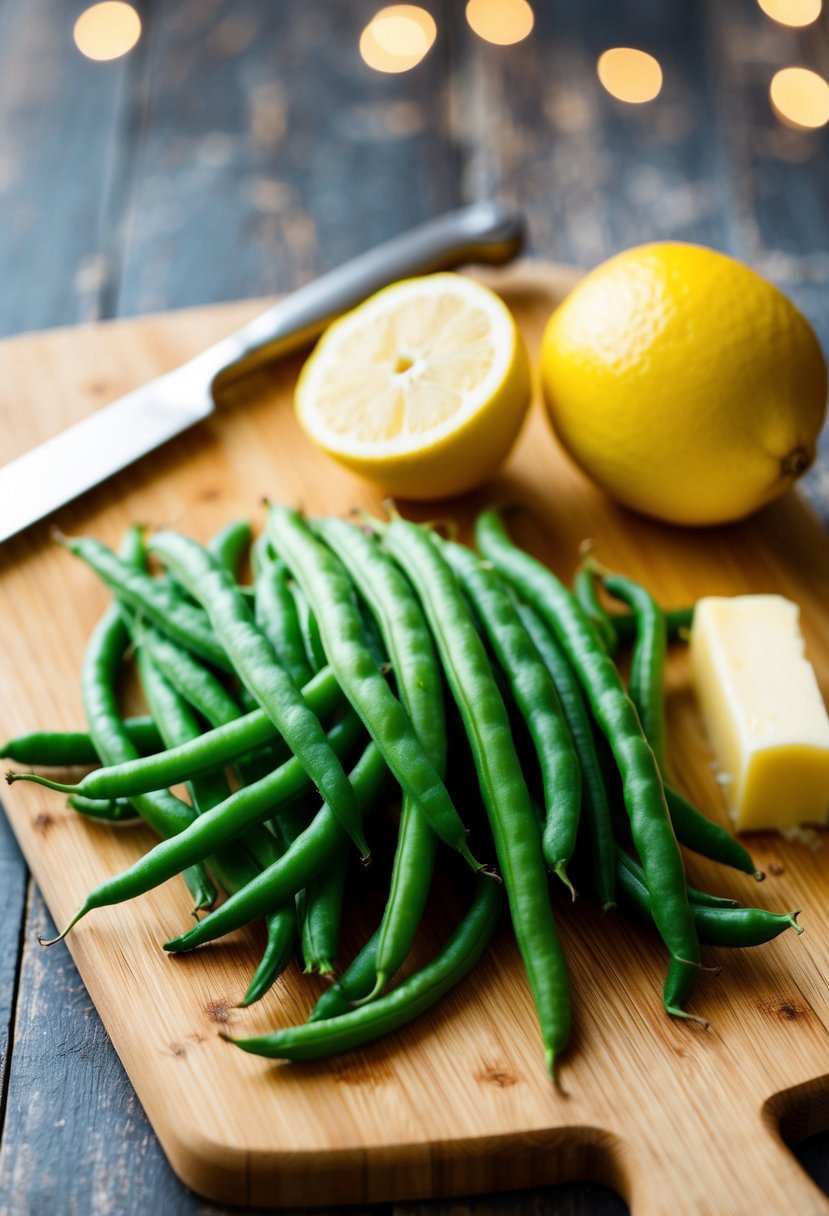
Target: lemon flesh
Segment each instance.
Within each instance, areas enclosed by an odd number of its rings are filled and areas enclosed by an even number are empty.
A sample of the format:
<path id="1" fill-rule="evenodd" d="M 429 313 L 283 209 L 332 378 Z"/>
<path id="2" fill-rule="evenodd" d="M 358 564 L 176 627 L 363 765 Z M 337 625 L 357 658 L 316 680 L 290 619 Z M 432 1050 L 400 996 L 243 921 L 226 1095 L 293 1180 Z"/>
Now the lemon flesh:
<path id="1" fill-rule="evenodd" d="M 518 433 L 530 400 L 530 372 L 527 351 L 510 311 L 499 297 L 475 280 L 447 273 L 401 281 L 381 291 L 329 327 L 306 363 L 296 386 L 295 405 L 298 419 L 314 443 L 343 464 L 398 496 L 427 499 L 462 493 L 486 480 L 503 460 Z"/>
<path id="2" fill-rule="evenodd" d="M 735 259 L 698 246 L 660 242 L 628 250 L 590 272 L 549 319 L 542 345 L 541 370 L 545 399 L 555 432 L 577 463 L 616 500 L 649 516 L 686 525 L 721 523 L 742 518 L 783 493 L 812 462 L 826 409 L 826 364 L 813 330 L 792 303 L 775 287 Z"/>

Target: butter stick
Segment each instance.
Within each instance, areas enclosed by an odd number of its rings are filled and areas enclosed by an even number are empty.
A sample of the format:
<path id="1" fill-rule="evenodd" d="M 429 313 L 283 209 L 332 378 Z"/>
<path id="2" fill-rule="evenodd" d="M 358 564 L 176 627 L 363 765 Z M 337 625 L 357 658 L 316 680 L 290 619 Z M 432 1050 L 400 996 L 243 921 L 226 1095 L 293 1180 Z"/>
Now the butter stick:
<path id="1" fill-rule="evenodd" d="M 713 748 L 729 810 L 737 831 L 780 829 L 806 824 L 825 824 L 829 815 L 829 721 L 813 668 L 805 656 L 798 605 L 778 595 L 751 595 L 726 598 L 702 598 L 695 607 L 690 644 L 692 675 L 702 716 Z"/>

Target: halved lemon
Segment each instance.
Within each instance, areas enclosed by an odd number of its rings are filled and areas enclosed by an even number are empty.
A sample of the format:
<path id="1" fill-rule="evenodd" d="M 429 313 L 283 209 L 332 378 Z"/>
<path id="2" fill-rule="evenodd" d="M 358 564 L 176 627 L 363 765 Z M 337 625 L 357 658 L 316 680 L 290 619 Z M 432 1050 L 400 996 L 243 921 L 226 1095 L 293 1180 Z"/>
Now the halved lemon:
<path id="1" fill-rule="evenodd" d="M 502 462 L 517 435 L 530 402 L 530 365 L 525 345 L 507 305 L 487 287 L 462 275 L 442 273 L 397 282 L 375 295 L 331 325 L 307 360 L 296 386 L 295 402 L 298 419 L 314 443 L 336 460 L 399 497 L 432 499 L 461 493 L 487 480 Z"/>

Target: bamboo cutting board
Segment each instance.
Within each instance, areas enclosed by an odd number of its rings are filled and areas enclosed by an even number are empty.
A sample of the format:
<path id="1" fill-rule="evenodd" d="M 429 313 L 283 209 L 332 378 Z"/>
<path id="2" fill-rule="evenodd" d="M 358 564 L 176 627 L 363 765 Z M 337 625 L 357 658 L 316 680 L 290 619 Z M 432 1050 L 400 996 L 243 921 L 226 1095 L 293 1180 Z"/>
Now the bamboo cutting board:
<path id="1" fill-rule="evenodd" d="M 257 959 L 258 930 L 181 958 L 166 957 L 157 945 L 188 922 L 188 894 L 178 881 L 120 908 L 92 913 L 70 936 L 68 946 L 175 1170 L 190 1187 L 214 1200 L 261 1205 L 322 1205 L 463 1194 L 589 1177 L 618 1189 L 639 1216 L 650 1214 L 828 1213 L 829 1205 L 781 1142 L 829 1126 L 829 857 L 823 832 L 807 843 L 789 843 L 770 833 L 749 841 L 766 884 L 689 859 L 691 880 L 776 910 L 802 906 L 803 937 L 790 933 L 755 951 L 708 950 L 705 960 L 723 971 L 701 975 L 689 1008 L 711 1020 L 710 1029 L 669 1021 L 661 1012 L 662 952 L 656 936 L 617 911 L 602 917 L 584 901 L 556 904 L 573 983 L 574 1032 L 557 1091 L 546 1081 L 532 1003 L 507 931 L 463 985 L 410 1028 L 363 1050 L 310 1066 L 273 1064 L 238 1052 L 218 1032 L 258 1033 L 305 1017 L 320 988 L 293 966 L 264 1002 L 246 1011 L 234 1009 Z M 795 495 L 741 526 L 684 532 L 644 521 L 612 505 L 577 473 L 557 448 L 537 404 L 506 470 L 487 492 L 418 517 L 450 512 L 465 524 L 490 494 L 526 502 L 519 539 L 567 579 L 588 537 L 602 562 L 647 582 L 667 607 L 704 595 L 776 590 L 800 601 L 809 654 L 829 695 L 829 538 Z M 113 545 L 131 522 L 176 526 L 203 540 L 229 519 L 247 516 L 260 525 L 262 495 L 317 511 L 344 512 L 358 503 L 379 511 L 378 496 L 311 449 L 294 422 L 289 401 L 299 362 L 290 361 L 251 381 L 206 422 L 57 515 L 64 532 L 92 534 Z M 255 315 L 258 306 L 247 303 L 13 339 L 0 346 L 0 419 L 7 458 L 197 352 Z M 82 723 L 78 673 L 85 642 L 107 599 L 92 574 L 51 542 L 45 522 L 0 549 L 0 614 L 4 627 L 0 737 L 39 727 L 70 728 Z M 112 830 L 78 819 L 57 795 L 20 783 L 2 793 L 8 815 L 58 926 L 64 923 L 91 886 L 133 860 L 150 842 L 144 829 Z M 724 812 L 690 693 L 684 655 L 675 654 L 669 670 L 670 752 L 674 781 L 720 818 Z M 529 264 L 492 277 L 513 308 L 534 351 L 549 311 L 574 279 L 568 271 Z M 445 934 L 446 912 L 439 907 L 421 934 L 420 958 L 429 957 Z"/>

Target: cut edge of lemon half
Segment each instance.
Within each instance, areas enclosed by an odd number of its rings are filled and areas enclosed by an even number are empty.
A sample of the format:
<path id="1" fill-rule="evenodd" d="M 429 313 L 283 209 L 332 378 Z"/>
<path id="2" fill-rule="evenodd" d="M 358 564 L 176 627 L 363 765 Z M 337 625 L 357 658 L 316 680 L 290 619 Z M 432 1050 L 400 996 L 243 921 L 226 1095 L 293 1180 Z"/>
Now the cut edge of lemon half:
<path id="1" fill-rule="evenodd" d="M 335 458 L 393 485 L 396 465 L 421 465 L 429 492 L 428 453 L 445 450 L 468 435 L 472 463 L 494 467 L 506 453 L 519 428 L 529 401 L 529 365 L 523 342 L 509 308 L 494 292 L 475 280 L 450 272 L 401 281 L 385 288 L 331 325 L 305 364 L 296 387 L 295 404 L 300 423 L 316 444 Z M 472 469 L 458 470 L 457 481 L 469 480 Z M 454 485 L 436 487 L 435 493 L 457 492 Z M 493 414 L 492 422 L 482 427 L 481 420 Z"/>

